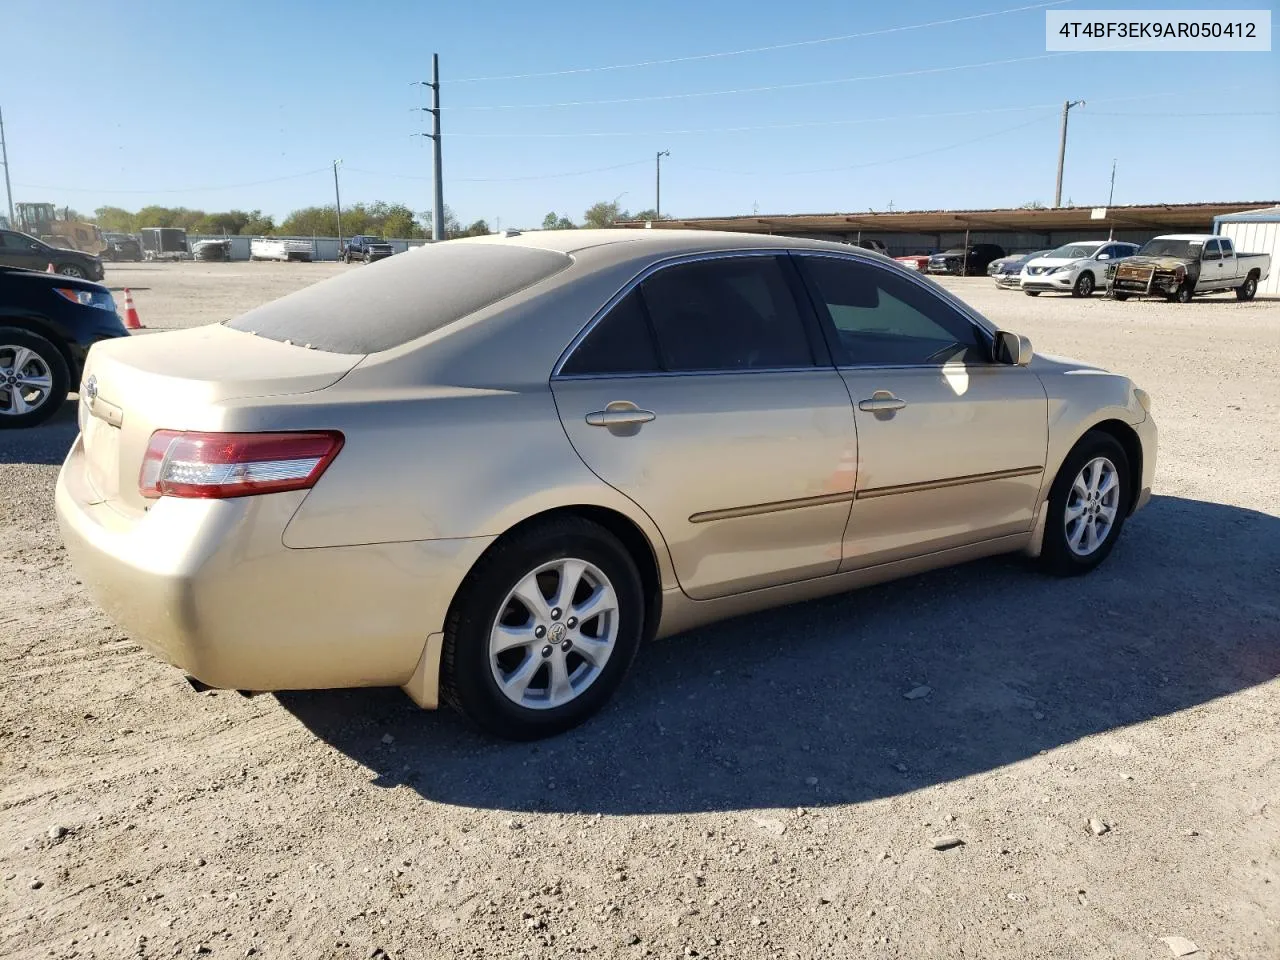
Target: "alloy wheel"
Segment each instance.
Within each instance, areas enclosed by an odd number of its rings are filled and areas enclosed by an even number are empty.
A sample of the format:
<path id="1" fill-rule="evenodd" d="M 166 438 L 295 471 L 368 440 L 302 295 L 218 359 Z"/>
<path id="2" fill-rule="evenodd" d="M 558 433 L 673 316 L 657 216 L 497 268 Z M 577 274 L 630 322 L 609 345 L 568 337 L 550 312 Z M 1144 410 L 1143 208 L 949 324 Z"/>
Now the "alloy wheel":
<path id="1" fill-rule="evenodd" d="M 555 709 L 576 699 L 599 678 L 615 647 L 620 627 L 618 596 L 607 576 L 597 566 L 577 558 L 562 558 L 538 566 L 520 579 L 504 600 L 490 632 L 489 656 L 492 675 L 502 693 L 513 703 L 531 709 Z"/>
<path id="2" fill-rule="evenodd" d="M 61 275 L 82 280 L 85 276 L 84 271 L 78 266 L 71 264 L 61 266 L 57 271 Z"/>
<path id="3" fill-rule="evenodd" d="M 27 347 L 0 343 L 0 416 L 21 416 L 37 410 L 47 402 L 52 393 L 53 377 L 48 364 L 39 354 Z"/>
<path id="4" fill-rule="evenodd" d="M 1075 479 L 1069 491 L 1064 517 L 1067 544 L 1072 552 L 1081 557 L 1091 556 L 1107 539 L 1116 522 L 1120 501 L 1120 485 L 1118 470 L 1109 458 L 1097 457 L 1085 464 Z"/>

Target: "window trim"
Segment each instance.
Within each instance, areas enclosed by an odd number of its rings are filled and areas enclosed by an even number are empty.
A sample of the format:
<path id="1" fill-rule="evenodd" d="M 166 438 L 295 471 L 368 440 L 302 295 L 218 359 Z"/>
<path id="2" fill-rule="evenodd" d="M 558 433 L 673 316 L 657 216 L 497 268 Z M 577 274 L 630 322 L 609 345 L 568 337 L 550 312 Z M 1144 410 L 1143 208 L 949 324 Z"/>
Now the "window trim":
<path id="1" fill-rule="evenodd" d="M 635 378 L 742 375 L 811 372 L 831 372 L 834 364 L 821 322 L 807 296 L 801 300 L 797 284 L 803 285 L 803 278 L 797 276 L 789 257 L 796 250 L 788 247 L 719 250 L 669 256 L 649 264 L 641 270 L 608 299 L 570 342 L 553 367 L 550 381 L 566 381 Z M 697 262 L 730 258 L 741 259 L 748 257 L 769 257 L 783 262 L 779 264 L 814 358 L 813 364 L 802 366 L 758 367 L 738 370 L 721 369 L 591 374 L 566 374 L 562 372 L 568 360 L 591 332 L 619 303 L 634 291 L 646 280 L 662 270 Z M 645 304 L 644 309 L 651 336 L 658 340 Z"/>
<path id="2" fill-rule="evenodd" d="M 793 249 L 790 254 L 799 257 L 819 257 L 851 261 L 892 274 L 898 274 L 924 291 L 939 298 L 975 328 L 981 340 L 986 343 L 989 356 L 994 357 L 995 336 L 997 329 L 987 320 L 941 286 L 928 282 L 916 272 L 901 266 L 891 267 L 870 258 L 849 255 L 837 251 Z M 945 362 L 921 363 L 895 363 L 865 364 L 836 362 L 836 368 L 843 371 L 856 371 L 898 369 L 940 369 L 945 366 Z M 816 303 L 812 306 L 828 342 L 832 357 L 836 356 L 836 346 L 830 342 L 839 336 L 828 314 L 825 320 Z M 969 367 L 1009 367 L 993 359 L 965 364 Z M 811 297 L 816 293 L 809 278 L 801 271 L 806 289 Z"/>
<path id="3" fill-rule="evenodd" d="M 1222 257 L 1220 243 L 1216 236 L 1204 242 L 1200 258 L 1201 262 L 1212 262 L 1221 261 Z M 1209 254 L 1212 249 L 1212 255 Z"/>

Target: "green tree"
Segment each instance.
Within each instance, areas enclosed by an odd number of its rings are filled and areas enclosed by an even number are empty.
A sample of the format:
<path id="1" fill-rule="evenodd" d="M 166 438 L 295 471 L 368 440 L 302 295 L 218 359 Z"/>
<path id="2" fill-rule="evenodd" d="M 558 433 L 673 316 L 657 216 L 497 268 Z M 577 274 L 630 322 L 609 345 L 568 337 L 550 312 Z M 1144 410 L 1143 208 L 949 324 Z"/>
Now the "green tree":
<path id="1" fill-rule="evenodd" d="M 273 217 L 264 214 L 259 210 L 255 209 L 249 213 L 239 232 L 243 236 L 264 236 L 272 234 L 276 229 Z"/>
<path id="2" fill-rule="evenodd" d="M 449 239 L 461 235 L 463 228 L 461 223 L 457 218 L 451 208 L 445 203 L 444 208 L 444 226 L 445 238 Z M 427 211 L 422 214 L 422 219 L 424 227 L 424 236 L 431 237 L 434 217 L 432 211 Z"/>
<path id="3" fill-rule="evenodd" d="M 542 222 L 541 229 L 546 230 L 558 230 L 575 229 L 576 227 L 572 220 L 565 216 L 559 215 L 552 211 L 545 216 Z"/>
<path id="4" fill-rule="evenodd" d="M 122 208 L 111 206 L 98 207 L 94 212 L 94 221 L 100 229 L 109 232 L 132 233 L 137 229 L 136 220 L 136 215 Z"/>
<path id="5" fill-rule="evenodd" d="M 639 221 L 671 220 L 671 217 L 665 214 L 659 215 L 656 210 L 649 208 L 631 215 L 630 218 Z M 619 219 L 626 219 L 625 216 Z"/>
<path id="6" fill-rule="evenodd" d="M 629 212 L 621 209 L 616 201 L 595 203 L 585 211 L 583 216 L 584 226 L 590 228 L 601 228 L 608 227 L 617 221 L 631 219 Z"/>

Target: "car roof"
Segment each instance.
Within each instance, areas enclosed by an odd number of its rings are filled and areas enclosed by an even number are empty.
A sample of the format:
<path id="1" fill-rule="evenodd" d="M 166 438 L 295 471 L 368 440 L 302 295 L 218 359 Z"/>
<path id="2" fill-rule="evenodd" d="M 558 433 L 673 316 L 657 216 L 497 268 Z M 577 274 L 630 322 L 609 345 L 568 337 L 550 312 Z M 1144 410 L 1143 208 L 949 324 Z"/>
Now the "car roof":
<path id="1" fill-rule="evenodd" d="M 629 258 L 638 254 L 658 256 L 667 253 L 675 254 L 704 251 L 771 248 L 786 249 L 808 248 L 847 251 L 859 250 L 866 254 L 876 255 L 874 251 L 848 244 L 775 235 L 721 231 L 674 229 L 606 229 L 527 231 L 508 236 L 497 234 L 452 241 L 466 243 L 490 243 L 525 246 L 569 254 L 592 250 L 604 252 L 609 247 L 617 248 L 621 258 Z"/>
<path id="2" fill-rule="evenodd" d="M 1216 238 L 1218 235 L 1208 234 L 1171 234 L 1169 235 L 1161 235 L 1154 238 L 1160 240 L 1190 240 L 1203 241 Z"/>

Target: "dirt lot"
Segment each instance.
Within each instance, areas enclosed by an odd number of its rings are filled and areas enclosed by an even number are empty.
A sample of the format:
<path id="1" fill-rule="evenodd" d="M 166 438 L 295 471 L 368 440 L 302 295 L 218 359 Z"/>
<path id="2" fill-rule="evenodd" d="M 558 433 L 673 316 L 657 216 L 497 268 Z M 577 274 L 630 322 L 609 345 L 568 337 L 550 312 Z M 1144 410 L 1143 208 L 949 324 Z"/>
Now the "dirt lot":
<path id="1" fill-rule="evenodd" d="M 1203 958 L 1277 958 L 1280 946 L 1280 304 L 1218 298 L 1189 305 L 1018 296 L 978 279 L 948 283 L 1000 324 L 1030 335 L 1038 350 L 1081 357 L 1128 373 L 1152 394 L 1162 436 L 1155 498 L 1099 572 L 1071 582 L 1045 579 L 1008 557 L 716 626 L 649 647 L 606 714 L 569 736 L 539 745 L 498 744 L 474 734 L 449 713 L 422 714 L 397 690 L 259 696 L 193 692 L 175 671 L 148 656 L 93 608 L 64 558 L 51 512 L 56 467 L 75 431 L 70 408 L 45 427 L 0 439 L 0 957 L 243 957 L 860 957 L 1163 958 L 1193 941 Z M 344 268 L 334 265 L 193 264 L 111 267 L 108 283 L 132 288 L 144 323 L 160 329 L 214 321 Z M 964 842 L 943 852 L 930 846 L 942 834 Z"/>

